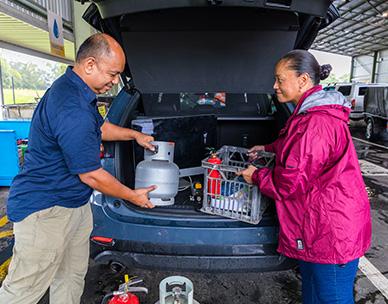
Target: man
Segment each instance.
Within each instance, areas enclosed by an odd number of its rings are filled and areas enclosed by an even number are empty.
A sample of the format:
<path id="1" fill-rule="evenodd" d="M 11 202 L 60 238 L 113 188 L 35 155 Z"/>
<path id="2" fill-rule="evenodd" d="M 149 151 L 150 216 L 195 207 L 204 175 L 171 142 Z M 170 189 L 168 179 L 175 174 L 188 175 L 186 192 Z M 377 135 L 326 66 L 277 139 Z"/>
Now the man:
<path id="1" fill-rule="evenodd" d="M 153 137 L 103 121 L 96 108 L 96 95 L 106 92 L 119 82 L 119 75 L 124 70 L 125 56 L 119 44 L 111 37 L 105 34 L 95 34 L 87 39 L 79 48 L 74 68 L 68 67 L 65 74 L 55 81 L 39 103 L 32 118 L 28 151 L 25 156 L 25 164 L 21 173 L 15 178 L 11 187 L 7 207 L 7 213 L 10 220 L 14 222 L 15 243 L 9 272 L 0 290 L 0 303 L 15 304 L 36 304 L 50 286 L 50 303 L 78 304 L 83 291 L 85 275 L 88 267 L 89 247 L 89 239 L 92 228 L 92 216 L 88 201 L 93 189 L 129 201 L 138 206 L 146 208 L 153 208 L 147 194 L 155 187 L 133 190 L 122 184 L 101 167 L 99 156 L 101 141 L 128 140 L 134 139 L 142 146 L 152 150 Z"/>

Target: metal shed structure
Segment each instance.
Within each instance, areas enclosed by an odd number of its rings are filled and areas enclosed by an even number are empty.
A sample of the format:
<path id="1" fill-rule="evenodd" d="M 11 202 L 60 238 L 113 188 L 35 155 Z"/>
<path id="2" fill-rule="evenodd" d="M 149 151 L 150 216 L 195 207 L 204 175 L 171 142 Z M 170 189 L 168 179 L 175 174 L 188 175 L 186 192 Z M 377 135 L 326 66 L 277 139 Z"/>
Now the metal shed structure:
<path id="1" fill-rule="evenodd" d="M 68 63 L 73 61 L 75 56 L 74 45 L 72 0 L 49 0 L 0 0 L 0 47 L 1 47 L 23 52 L 40 57 Z M 64 58 L 53 56 L 50 51 L 50 46 L 47 19 L 47 9 L 61 16 L 63 21 L 63 30 L 65 54 Z"/>
<path id="2" fill-rule="evenodd" d="M 383 82 L 388 83 L 388 0 L 334 0 L 334 4 L 342 16 L 326 28 L 321 31 L 311 49 L 324 51 L 338 54 L 352 56 L 351 81 L 374 82 Z"/>

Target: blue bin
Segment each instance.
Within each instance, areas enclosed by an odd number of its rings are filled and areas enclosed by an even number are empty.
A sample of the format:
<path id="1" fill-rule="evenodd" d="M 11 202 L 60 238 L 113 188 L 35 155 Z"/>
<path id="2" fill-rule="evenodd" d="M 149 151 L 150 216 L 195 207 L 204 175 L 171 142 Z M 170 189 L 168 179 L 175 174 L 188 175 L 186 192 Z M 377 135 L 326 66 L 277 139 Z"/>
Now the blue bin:
<path id="1" fill-rule="evenodd" d="M 17 139 L 23 139 L 28 138 L 29 131 L 31 122 L 30 120 L 4 120 L 0 122 L 0 186 L 10 186 L 13 179 L 19 171 L 19 161 L 17 145 Z"/>

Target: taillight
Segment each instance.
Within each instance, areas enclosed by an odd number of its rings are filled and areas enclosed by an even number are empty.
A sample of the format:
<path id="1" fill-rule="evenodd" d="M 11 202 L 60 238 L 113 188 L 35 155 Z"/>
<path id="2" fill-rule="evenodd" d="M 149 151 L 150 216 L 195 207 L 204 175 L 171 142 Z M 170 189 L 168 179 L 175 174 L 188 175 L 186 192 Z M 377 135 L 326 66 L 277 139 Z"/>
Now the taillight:
<path id="1" fill-rule="evenodd" d="M 354 99 L 352 99 L 351 102 L 351 109 L 354 109 L 355 107 L 356 100 Z"/>
<path id="2" fill-rule="evenodd" d="M 100 236 L 94 236 L 90 239 L 93 241 L 102 245 L 109 246 L 113 246 L 114 244 L 114 240 L 111 238 L 104 237 Z"/>
<path id="3" fill-rule="evenodd" d="M 104 148 L 103 144 L 100 144 L 100 159 L 103 159 L 104 157 Z"/>

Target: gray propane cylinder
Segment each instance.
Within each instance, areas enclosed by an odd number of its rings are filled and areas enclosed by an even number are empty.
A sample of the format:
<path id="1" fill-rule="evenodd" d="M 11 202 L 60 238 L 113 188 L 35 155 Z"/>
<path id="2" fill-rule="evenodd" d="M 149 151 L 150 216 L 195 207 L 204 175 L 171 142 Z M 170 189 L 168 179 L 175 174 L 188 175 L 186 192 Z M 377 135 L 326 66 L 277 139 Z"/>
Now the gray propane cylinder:
<path id="1" fill-rule="evenodd" d="M 153 141 L 155 142 L 151 142 L 156 148 L 155 152 L 145 149 L 144 152 L 144 160 L 136 166 L 135 188 L 144 188 L 155 184 L 157 188 L 149 193 L 150 201 L 156 206 L 165 206 L 174 204 L 174 198 L 178 192 L 179 178 L 179 167 L 174 163 L 173 163 L 175 143 L 171 142 Z"/>
<path id="2" fill-rule="evenodd" d="M 159 301 L 154 304 L 199 304 L 193 297 L 194 290 L 192 281 L 187 278 L 182 276 L 171 276 L 162 280 L 159 285 Z"/>

